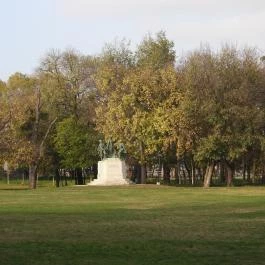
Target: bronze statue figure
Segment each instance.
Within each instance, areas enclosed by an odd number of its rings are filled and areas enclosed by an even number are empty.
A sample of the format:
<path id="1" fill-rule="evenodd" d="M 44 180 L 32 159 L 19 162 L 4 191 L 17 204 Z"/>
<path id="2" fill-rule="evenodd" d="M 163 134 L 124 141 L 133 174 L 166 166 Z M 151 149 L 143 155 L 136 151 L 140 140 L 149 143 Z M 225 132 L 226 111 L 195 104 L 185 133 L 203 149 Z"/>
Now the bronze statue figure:
<path id="1" fill-rule="evenodd" d="M 113 158 L 117 157 L 123 160 L 125 159 L 127 152 L 125 147 L 123 143 L 120 143 L 117 149 L 117 146 L 115 150 L 115 148 L 113 145 L 112 141 L 110 139 L 105 143 L 101 140 L 99 140 L 99 144 L 97 149 L 99 156 L 101 160 L 108 158 Z"/>
<path id="2" fill-rule="evenodd" d="M 99 140 L 99 144 L 97 150 L 101 160 L 104 160 L 102 159 L 106 158 L 106 153 L 105 146 L 102 140 Z"/>
<path id="3" fill-rule="evenodd" d="M 125 147 L 123 143 L 121 143 L 119 144 L 118 157 L 123 160 L 124 160 L 126 156 L 127 152 Z"/>

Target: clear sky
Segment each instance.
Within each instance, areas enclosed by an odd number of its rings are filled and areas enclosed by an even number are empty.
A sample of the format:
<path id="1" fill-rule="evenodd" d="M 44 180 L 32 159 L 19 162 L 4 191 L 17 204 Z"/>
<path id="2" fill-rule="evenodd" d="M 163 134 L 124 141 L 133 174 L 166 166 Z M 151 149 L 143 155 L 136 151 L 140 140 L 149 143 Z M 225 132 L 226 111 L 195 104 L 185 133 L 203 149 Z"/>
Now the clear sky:
<path id="1" fill-rule="evenodd" d="M 38 65 L 40 60 L 50 48 L 62 49 L 69 48 L 74 48 L 85 54 L 94 54 L 99 53 L 106 42 L 110 42 L 117 38 L 131 40 L 133 45 L 137 44 L 147 32 L 155 33 L 161 30 L 166 31 L 168 38 L 174 41 L 177 54 L 199 47 L 201 43 L 207 43 L 214 48 L 220 47 L 223 43 L 227 42 L 241 46 L 249 45 L 258 47 L 265 55 L 265 0 L 0 0 L 1 13 L 0 20 L 1 45 L 0 54 L 0 79 L 5 80 L 13 73 L 17 71 L 24 73 L 32 73 Z"/>

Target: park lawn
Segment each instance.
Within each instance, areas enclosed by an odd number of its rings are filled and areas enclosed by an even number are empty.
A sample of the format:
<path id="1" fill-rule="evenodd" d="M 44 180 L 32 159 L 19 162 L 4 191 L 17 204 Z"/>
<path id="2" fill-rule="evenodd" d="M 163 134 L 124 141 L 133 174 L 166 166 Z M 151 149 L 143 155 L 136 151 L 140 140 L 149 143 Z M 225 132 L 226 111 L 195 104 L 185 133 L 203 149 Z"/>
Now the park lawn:
<path id="1" fill-rule="evenodd" d="M 265 264 L 265 187 L 215 188 L 208 189 L 198 188 L 186 188 L 146 185 L 136 185 L 128 187 L 65 187 L 57 189 L 50 187 L 41 187 L 36 190 L 28 190 L 23 186 L 13 185 L 9 186 L 0 184 L 0 265 L 43 265 L 50 264 L 54 265 L 105 264 L 111 265 L 128 264 L 136 265 L 147 264 L 165 265 L 172 264 L 190 265 L 195 264 L 204 265 L 247 264 L 251 265 Z"/>

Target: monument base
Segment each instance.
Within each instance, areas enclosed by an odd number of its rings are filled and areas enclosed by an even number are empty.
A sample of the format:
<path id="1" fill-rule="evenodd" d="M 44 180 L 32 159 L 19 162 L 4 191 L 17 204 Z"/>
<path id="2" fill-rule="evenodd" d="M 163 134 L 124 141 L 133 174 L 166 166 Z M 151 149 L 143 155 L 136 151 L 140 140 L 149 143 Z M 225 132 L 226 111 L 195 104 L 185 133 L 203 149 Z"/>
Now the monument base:
<path id="1" fill-rule="evenodd" d="M 87 185 L 129 185 L 130 181 L 126 178 L 126 163 L 118 158 L 108 158 L 98 162 L 98 174 L 97 179 L 94 180 L 90 183 Z"/>

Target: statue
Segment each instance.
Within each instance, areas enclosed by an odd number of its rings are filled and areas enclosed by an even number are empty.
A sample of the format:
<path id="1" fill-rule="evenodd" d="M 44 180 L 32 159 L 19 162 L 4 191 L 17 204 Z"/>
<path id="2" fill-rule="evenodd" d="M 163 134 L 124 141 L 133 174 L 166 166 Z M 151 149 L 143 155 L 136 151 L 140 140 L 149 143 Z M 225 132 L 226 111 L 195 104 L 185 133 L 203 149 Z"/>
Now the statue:
<path id="1" fill-rule="evenodd" d="M 119 144 L 118 157 L 123 160 L 124 160 L 127 153 L 126 149 L 123 143 L 121 143 Z"/>
<path id="2" fill-rule="evenodd" d="M 89 185 L 128 185 L 131 183 L 129 179 L 127 179 L 127 169 L 125 161 L 126 151 L 124 144 L 118 142 L 114 142 L 110 139 L 105 141 L 100 139 L 97 150 L 99 155 L 101 159 L 98 163 L 97 172 L 97 178 L 92 181 Z"/>
<path id="3" fill-rule="evenodd" d="M 123 143 L 120 143 L 118 147 L 118 148 L 115 149 L 111 140 L 110 139 L 105 143 L 101 140 L 99 140 L 99 144 L 97 150 L 101 160 L 105 159 L 106 158 L 115 158 L 117 157 L 123 160 L 124 160 L 127 153 L 126 149 Z"/>
<path id="4" fill-rule="evenodd" d="M 99 144 L 97 150 L 101 160 L 102 160 L 106 157 L 106 153 L 105 146 L 102 140 L 99 140 Z"/>
<path id="5" fill-rule="evenodd" d="M 107 158 L 115 157 L 115 150 L 113 150 L 113 145 L 111 140 L 109 139 L 106 144 L 106 148 Z"/>

